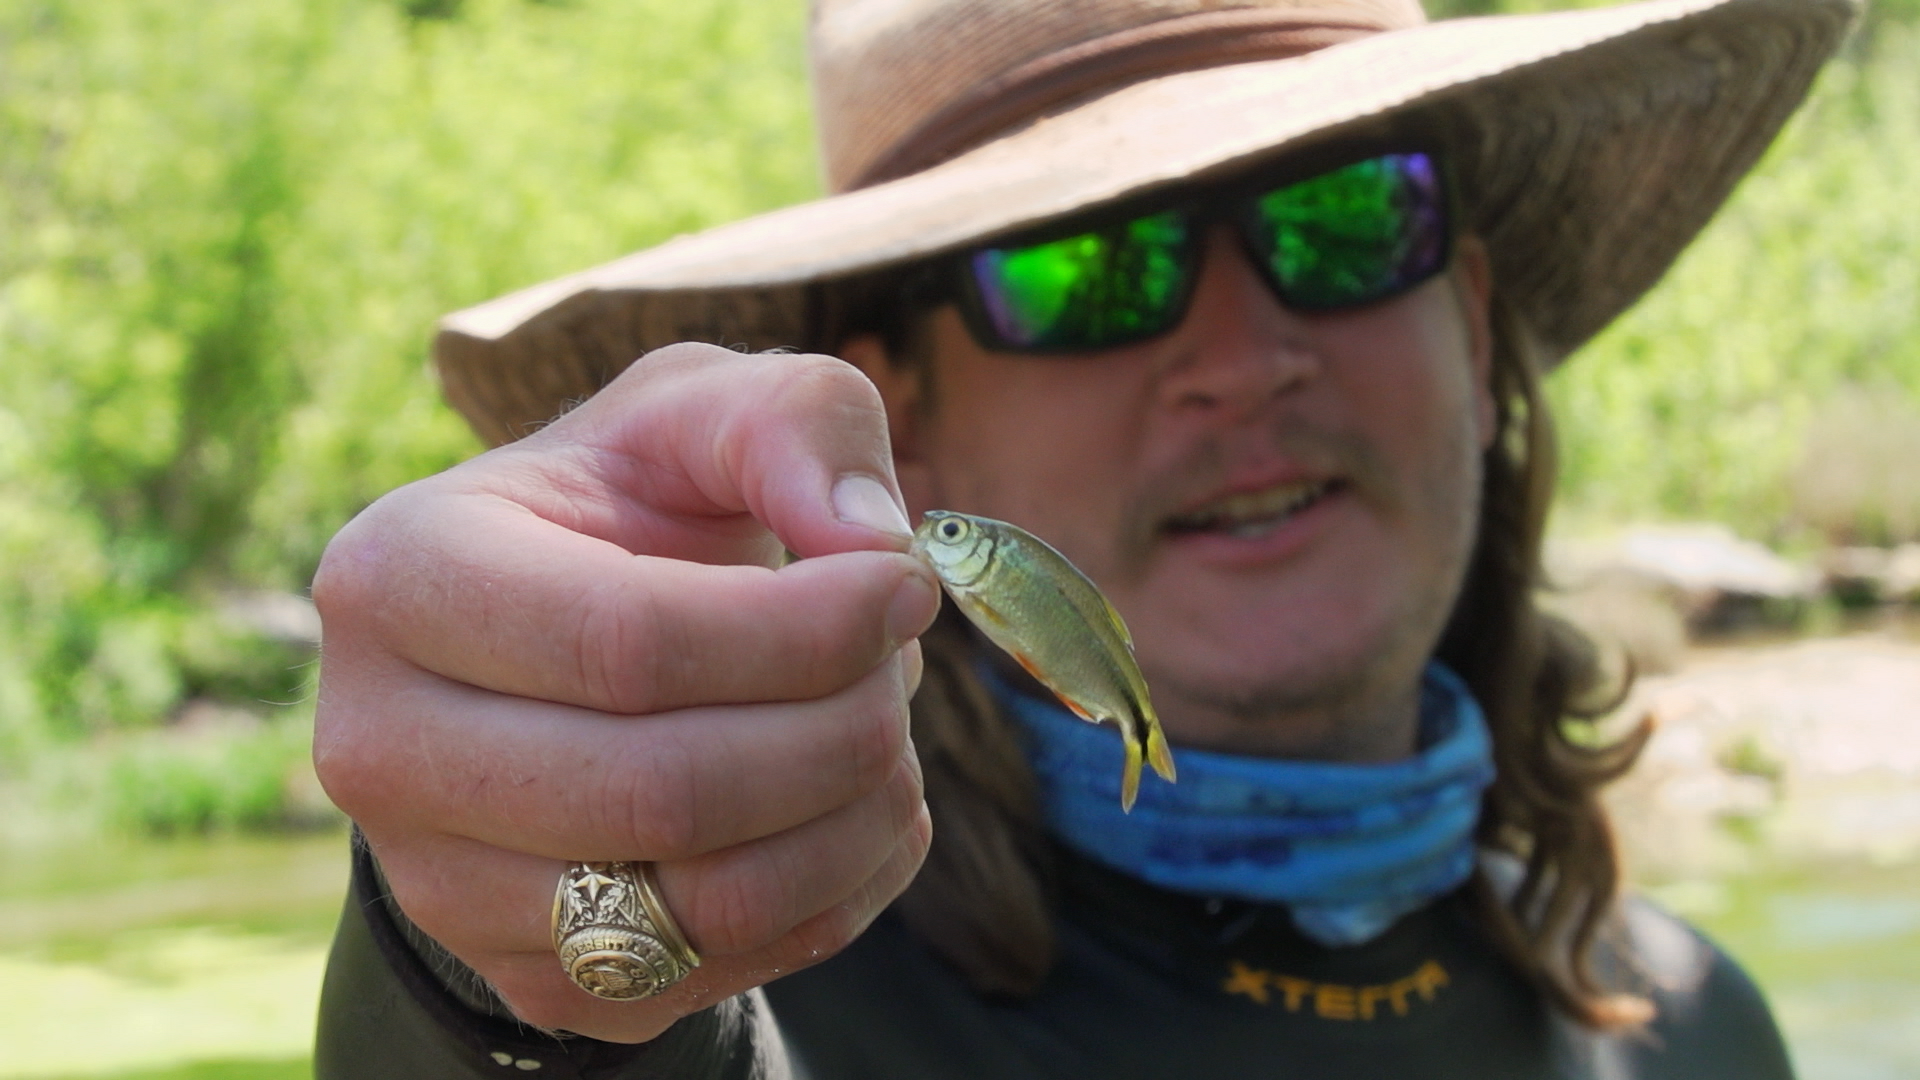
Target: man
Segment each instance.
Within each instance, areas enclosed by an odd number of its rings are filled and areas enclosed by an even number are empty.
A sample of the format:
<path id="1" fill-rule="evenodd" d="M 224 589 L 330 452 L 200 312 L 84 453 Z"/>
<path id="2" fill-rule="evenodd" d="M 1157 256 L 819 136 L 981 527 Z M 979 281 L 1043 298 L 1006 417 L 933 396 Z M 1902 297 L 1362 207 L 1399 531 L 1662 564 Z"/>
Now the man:
<path id="1" fill-rule="evenodd" d="M 1733 965 L 1668 916 L 1615 900 L 1618 872 L 1597 794 L 1637 746 L 1590 747 L 1566 726 L 1606 694 L 1580 640 L 1532 609 L 1552 453 L 1537 377 L 1653 283 L 1779 126 L 1851 16 L 1839 3 L 1723 0 L 1426 26 L 1413 6 L 1180 0 L 845 0 L 815 14 L 820 117 L 833 198 L 696 237 L 454 316 L 438 346 L 454 403 L 502 448 L 389 496 L 340 533 L 314 586 L 327 627 L 316 751 L 322 778 L 365 836 L 327 984 L 317 1062 L 322 1077 L 487 1075 L 925 1077 L 1207 1076 L 1786 1076 L 1789 1068 L 1763 1003 Z M 1131 816 L 1117 807 L 1119 747 L 937 608 L 937 583 L 906 551 L 909 516 L 939 507 L 1012 521 L 1045 538 L 1087 571 L 1125 619 L 1179 764 L 1179 783 L 1148 781 Z M 816 347 L 838 356 L 750 355 L 695 344 L 643 350 L 687 337 Z"/>

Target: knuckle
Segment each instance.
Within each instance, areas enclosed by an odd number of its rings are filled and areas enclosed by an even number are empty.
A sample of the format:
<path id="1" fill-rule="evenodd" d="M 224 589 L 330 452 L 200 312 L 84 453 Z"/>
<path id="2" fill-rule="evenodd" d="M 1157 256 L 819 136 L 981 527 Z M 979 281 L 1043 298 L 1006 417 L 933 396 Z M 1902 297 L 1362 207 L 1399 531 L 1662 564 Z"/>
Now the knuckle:
<path id="1" fill-rule="evenodd" d="M 394 902 L 414 925 L 445 948 L 453 949 L 469 942 L 482 927 L 476 918 L 471 889 L 449 876 L 429 858 L 423 858 L 412 845 L 386 837 L 387 842 L 375 843 L 376 855 Z"/>
<path id="2" fill-rule="evenodd" d="M 432 517 L 441 483 L 439 477 L 429 477 L 388 492 L 342 526 L 326 544 L 314 573 L 309 594 L 322 621 L 323 639 L 336 637 L 340 630 L 375 625 L 394 597 L 394 583 L 406 576 L 409 523 Z"/>
<path id="3" fill-rule="evenodd" d="M 917 807 L 907 827 L 907 837 L 897 857 L 900 861 L 901 877 L 898 885 L 885 900 L 889 903 L 907 888 L 923 864 L 931 846 L 933 828 L 931 814 L 925 803 L 921 802 Z"/>
<path id="4" fill-rule="evenodd" d="M 921 773 L 912 763 L 910 753 L 896 759 L 896 768 L 889 781 L 888 790 L 889 797 L 888 808 L 897 834 L 910 828 L 916 818 L 924 809 L 924 785 Z"/>
<path id="5" fill-rule="evenodd" d="M 790 922 L 786 914 L 791 906 L 791 897 L 782 899 L 780 884 L 780 872 L 759 873 L 729 869 L 700 874 L 690 889 L 689 913 L 698 929 L 694 933 L 703 946 L 718 955 L 731 955 L 756 949 L 777 938 Z"/>
<path id="6" fill-rule="evenodd" d="M 886 692 L 885 679 L 869 679 L 844 714 L 845 761 L 852 785 L 860 792 L 872 791 L 888 781 L 908 746 L 908 705 L 899 695 Z"/>
<path id="7" fill-rule="evenodd" d="M 804 967 L 823 961 L 841 952 L 855 940 L 864 929 L 868 920 L 863 914 L 846 905 L 839 905 L 797 926 L 782 939 L 780 950 L 783 954 L 783 966 Z"/>
<path id="8" fill-rule="evenodd" d="M 578 617 L 573 620 L 579 635 L 571 654 L 576 658 L 578 685 L 613 711 L 632 713 L 650 712 L 660 698 L 664 673 L 671 670 L 665 659 L 678 653 L 659 608 L 643 590 L 620 585 L 582 592 Z"/>
<path id="9" fill-rule="evenodd" d="M 371 592 L 370 581 L 376 576 L 379 559 L 378 547 L 367 534 L 372 530 L 369 524 L 370 510 L 349 522 L 331 539 L 325 548 L 311 583 L 310 596 L 326 630 L 330 632 L 349 621 L 354 613 L 364 609 Z"/>
<path id="10" fill-rule="evenodd" d="M 626 767 L 608 769 L 597 809 L 605 835 L 627 838 L 635 857 L 664 862 L 697 854 L 700 809 L 694 766 L 687 748 L 676 738 L 647 739 Z"/>
<path id="11" fill-rule="evenodd" d="M 912 839 L 911 852 L 913 856 L 911 869 L 916 872 L 921 862 L 930 849 L 933 836 L 933 823 L 931 810 L 924 797 L 916 808 L 910 832 Z"/>
<path id="12" fill-rule="evenodd" d="M 823 687 L 847 687 L 868 674 L 887 656 L 886 612 L 903 579 L 896 567 L 874 559 L 862 563 L 844 563 L 807 568 L 814 578 L 792 573 L 779 585 L 820 599 L 809 605 L 810 619 L 792 648 L 810 670 L 822 681 Z"/>
<path id="13" fill-rule="evenodd" d="M 412 873 L 404 861 L 397 866 L 390 860 L 382 863 L 394 901 L 412 922 L 430 937 L 443 943 L 455 935 L 454 931 L 471 912 L 470 898 L 465 898 L 432 875 Z"/>
<path id="14" fill-rule="evenodd" d="M 671 377 L 689 372 L 705 370 L 727 361 L 740 359 L 740 353 L 709 343 L 695 342 L 681 342 L 667 345 L 647 353 L 634 362 L 629 369 L 636 380 L 646 380 Z"/>
<path id="15" fill-rule="evenodd" d="M 321 734 L 317 731 L 314 759 L 316 777 L 329 800 L 352 820 L 363 824 L 378 819 L 381 807 L 380 794 L 383 786 L 368 776 L 368 771 L 358 765 L 356 756 L 337 747 L 322 749 L 320 745 Z"/>
<path id="16" fill-rule="evenodd" d="M 386 775 L 391 760 L 369 744 L 361 724 L 355 721 L 352 708 L 329 699 L 323 684 L 320 702 L 316 705 L 313 756 L 316 776 L 330 800 L 351 818 L 361 822 L 378 817 L 395 790 Z"/>
<path id="17" fill-rule="evenodd" d="M 555 985 L 553 980 L 515 973 L 502 975 L 489 980 L 495 991 L 515 1017 L 528 1024 L 551 1030 L 571 1030 L 578 1025 L 584 1003 L 578 999 L 584 997 L 584 992 L 570 986 Z"/>
<path id="18" fill-rule="evenodd" d="M 767 384 L 761 391 L 782 410 L 832 410 L 836 423 L 848 419 L 884 424 L 884 407 L 877 389 L 870 380 L 855 367 L 834 357 L 815 354 L 782 357 L 782 363 L 763 367 Z"/>

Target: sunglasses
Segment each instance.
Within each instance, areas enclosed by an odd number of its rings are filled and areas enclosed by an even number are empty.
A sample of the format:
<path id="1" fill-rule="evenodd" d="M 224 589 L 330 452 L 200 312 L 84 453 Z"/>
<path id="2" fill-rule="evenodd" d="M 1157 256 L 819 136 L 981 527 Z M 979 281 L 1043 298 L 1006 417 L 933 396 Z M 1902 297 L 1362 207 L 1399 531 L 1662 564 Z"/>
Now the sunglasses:
<path id="1" fill-rule="evenodd" d="M 1174 329 L 1184 316 L 1199 272 L 1206 227 L 1217 220 L 1231 224 L 1252 263 L 1282 305 L 1301 312 L 1325 312 L 1367 305 L 1404 293 L 1437 274 L 1448 263 L 1451 234 L 1446 187 L 1438 160 L 1424 151 L 1380 154 L 1274 187 L 1242 187 L 1150 212 L 1077 225 L 1026 241 L 974 249 L 961 256 L 958 267 L 960 307 L 976 340 L 989 349 L 1025 352 L 1062 352 L 1107 348 L 1146 340 Z"/>

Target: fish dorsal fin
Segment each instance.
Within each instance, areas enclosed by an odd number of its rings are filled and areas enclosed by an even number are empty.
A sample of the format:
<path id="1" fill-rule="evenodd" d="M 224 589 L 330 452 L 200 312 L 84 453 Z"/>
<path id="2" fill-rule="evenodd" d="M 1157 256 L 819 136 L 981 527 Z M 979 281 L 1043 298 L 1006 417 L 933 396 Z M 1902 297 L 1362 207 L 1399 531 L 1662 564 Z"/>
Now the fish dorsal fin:
<path id="1" fill-rule="evenodd" d="M 1115 629 L 1130 651 L 1134 650 L 1134 643 L 1128 628 L 1110 601 L 1103 594 L 1099 594 L 1106 614 Z"/>
<path id="2" fill-rule="evenodd" d="M 1085 618 L 1091 621 L 1104 621 L 1118 636 L 1130 653 L 1134 651 L 1134 644 L 1130 631 L 1109 599 L 1057 551 L 1036 538 L 1032 538 L 1035 544 L 1044 549 L 1047 559 L 1065 571 L 1053 578 L 1052 584 L 1062 597 Z"/>

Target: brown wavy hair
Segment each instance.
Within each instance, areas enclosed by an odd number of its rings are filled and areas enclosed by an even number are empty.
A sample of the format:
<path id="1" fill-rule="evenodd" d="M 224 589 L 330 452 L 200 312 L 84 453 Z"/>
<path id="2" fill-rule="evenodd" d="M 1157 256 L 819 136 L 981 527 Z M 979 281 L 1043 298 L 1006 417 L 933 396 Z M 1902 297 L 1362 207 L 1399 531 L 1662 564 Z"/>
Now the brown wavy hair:
<path id="1" fill-rule="evenodd" d="M 1651 733 L 1645 722 L 1611 744 L 1597 740 L 1590 724 L 1622 700 L 1631 675 L 1608 676 L 1591 642 L 1573 626 L 1539 609 L 1542 542 L 1555 476 L 1555 434 L 1540 386 L 1541 370 L 1520 322 L 1496 294 L 1490 315 L 1493 332 L 1492 386 L 1497 408 L 1497 434 L 1486 454 L 1477 538 L 1465 584 L 1435 654 L 1465 679 L 1488 716 L 1498 776 L 1485 795 L 1476 840 L 1516 870 L 1511 881 L 1495 881 L 1484 859 L 1467 892 L 1491 942 L 1555 1007 L 1587 1026 L 1611 1030 L 1644 1022 L 1652 1015 L 1649 1001 L 1604 983 L 1595 971 L 1595 946 L 1611 925 L 1621 879 L 1619 853 L 1598 793 L 1630 768 Z M 1033 992 L 1051 969 L 1058 953 L 1047 885 L 1052 855 L 1041 824 L 1036 785 L 1014 727 L 975 674 L 978 639 L 949 608 L 922 639 L 926 673 L 912 704 L 912 725 L 937 838 L 919 875 L 895 905 L 911 929 L 982 992 L 1018 996 Z M 817 340 L 829 348 L 860 331 L 880 334 L 892 363 L 923 367 L 931 361 L 925 315 L 937 299 L 920 292 L 914 277 L 894 274 L 844 284 L 816 297 Z"/>

